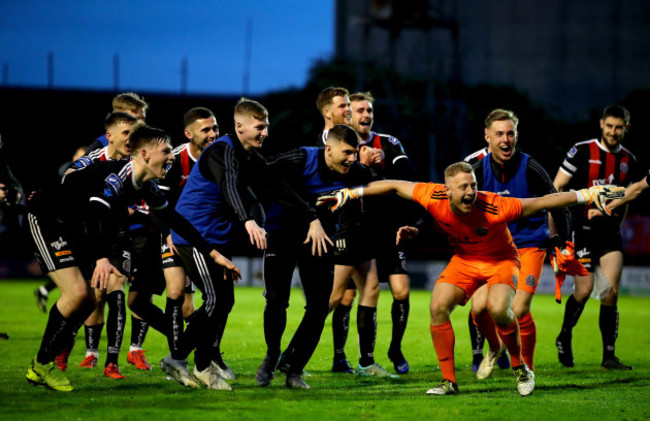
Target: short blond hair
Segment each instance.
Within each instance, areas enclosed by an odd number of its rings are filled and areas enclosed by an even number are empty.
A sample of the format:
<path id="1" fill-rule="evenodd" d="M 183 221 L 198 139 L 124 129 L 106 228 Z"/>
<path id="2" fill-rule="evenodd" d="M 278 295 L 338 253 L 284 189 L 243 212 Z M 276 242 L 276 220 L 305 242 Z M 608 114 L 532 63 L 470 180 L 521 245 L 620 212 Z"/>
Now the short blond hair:
<path id="1" fill-rule="evenodd" d="M 357 92 L 350 95 L 349 98 L 350 102 L 363 101 L 367 101 L 371 104 L 373 104 L 375 100 L 371 93 L 368 91 L 366 92 Z"/>
<path id="2" fill-rule="evenodd" d="M 234 110 L 234 115 L 237 116 L 238 115 L 251 116 L 258 120 L 262 120 L 268 118 L 268 111 L 262 104 L 249 98 L 241 97 L 237 103 Z"/>
<path id="3" fill-rule="evenodd" d="M 445 170 L 444 174 L 445 182 L 450 178 L 456 176 L 459 172 L 470 173 L 475 173 L 472 167 L 468 162 L 460 161 L 462 162 L 457 162 L 448 166 Z"/>
<path id="4" fill-rule="evenodd" d="M 112 105 L 114 111 L 120 111 L 137 113 L 137 111 L 142 110 L 145 114 L 148 108 L 148 103 L 141 97 L 137 94 L 133 92 L 129 92 L 120 94 L 113 98 Z"/>
<path id="5" fill-rule="evenodd" d="M 485 120 L 485 128 L 489 129 L 493 123 L 493 122 L 498 121 L 504 121 L 508 120 L 512 121 L 515 131 L 517 130 L 518 122 L 519 122 L 518 118 L 514 112 L 509 110 L 501 109 L 493 109 L 488 115 Z"/>

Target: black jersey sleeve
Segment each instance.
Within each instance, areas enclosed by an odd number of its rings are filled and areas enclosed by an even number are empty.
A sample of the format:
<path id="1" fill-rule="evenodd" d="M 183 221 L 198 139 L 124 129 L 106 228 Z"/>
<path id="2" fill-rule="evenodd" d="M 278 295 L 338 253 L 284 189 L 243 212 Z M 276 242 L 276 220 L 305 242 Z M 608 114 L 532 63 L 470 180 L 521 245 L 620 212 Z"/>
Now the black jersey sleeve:
<path id="1" fill-rule="evenodd" d="M 249 205 L 257 199 L 250 196 L 250 192 L 246 190 L 245 185 L 239 182 L 239 163 L 236 158 L 234 149 L 224 142 L 220 142 L 207 150 L 207 156 L 199 162 L 199 168 L 205 177 L 213 180 L 220 186 L 226 202 L 233 211 L 240 222 L 244 222 L 252 218 L 242 196 L 246 196 Z M 204 161 L 208 165 L 202 165 Z"/>
<path id="2" fill-rule="evenodd" d="M 306 153 L 304 149 L 300 148 L 296 148 L 281 154 L 269 157 L 262 161 L 258 170 L 261 175 L 258 179 L 259 183 L 255 186 L 262 191 L 264 195 L 271 198 L 278 203 L 289 208 L 298 211 L 303 217 L 304 221 L 308 223 L 313 221 L 318 218 L 315 205 L 310 203 L 297 193 L 293 186 L 296 184 L 296 180 L 302 180 L 302 173 L 304 169 L 306 160 Z"/>

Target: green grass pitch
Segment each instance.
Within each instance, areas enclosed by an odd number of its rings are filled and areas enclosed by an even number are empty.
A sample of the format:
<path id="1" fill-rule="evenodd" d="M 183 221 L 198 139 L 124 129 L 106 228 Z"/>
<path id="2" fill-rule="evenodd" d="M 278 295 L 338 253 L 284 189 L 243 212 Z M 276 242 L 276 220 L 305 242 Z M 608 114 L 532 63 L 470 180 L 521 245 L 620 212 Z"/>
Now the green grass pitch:
<path id="1" fill-rule="evenodd" d="M 425 394 L 427 389 L 438 384 L 441 379 L 429 333 L 428 306 L 430 291 L 413 291 L 411 299 L 411 313 L 403 347 L 412 371 L 396 380 L 363 379 L 350 375 L 331 373 L 332 338 L 329 318 L 318 349 L 306 369 L 312 375 L 306 379 L 312 390 L 287 390 L 280 372 L 268 388 L 258 388 L 254 376 L 265 352 L 262 324 L 264 301 L 259 288 L 236 286 L 236 304 L 230 316 L 222 347 L 226 361 L 232 366 L 238 377 L 232 382 L 233 392 L 186 389 L 164 377 L 157 362 L 168 353 L 166 342 L 158 332 L 150 330 L 144 347 L 154 368 L 151 372 L 138 371 L 126 362 L 130 336 L 130 316 L 119 364 L 127 379 L 119 381 L 103 378 L 101 368 L 83 369 L 77 366 L 85 352 L 82 331 L 71 355 L 68 376 L 76 389 L 73 393 L 60 393 L 28 384 L 24 378 L 30 359 L 36 354 L 47 316 L 37 310 L 32 293 L 38 283 L 33 281 L 0 281 L 0 332 L 9 332 L 10 340 L 0 341 L 0 420 L 176 420 L 282 419 L 287 420 L 425 419 L 430 420 L 650 420 L 650 298 L 620 297 L 620 326 L 616 353 L 623 361 L 636 367 L 632 372 L 608 372 L 600 370 L 601 342 L 598 326 L 598 301 L 590 300 L 574 333 L 575 368 L 567 369 L 558 364 L 554 339 L 559 329 L 564 307 L 555 303 L 551 295 L 536 296 L 532 309 L 539 333 L 535 359 L 537 384 L 533 395 L 523 398 L 518 395 L 512 370 L 496 370 L 490 379 L 478 381 L 472 372 L 467 323 L 467 308 L 458 308 L 452 316 L 456 339 L 456 364 L 460 395 L 434 398 Z M 393 370 L 386 354 L 390 338 L 390 292 L 382 290 L 378 312 L 378 332 L 375 357 L 377 362 Z M 300 289 L 294 289 L 284 345 L 299 322 L 304 300 Z M 354 366 L 358 362 L 354 315 L 346 353 Z M 51 305 L 58 295 L 55 291 L 50 297 Z M 106 355 L 100 351 L 100 367 Z M 105 352 L 106 341 L 103 336 L 101 346 Z"/>

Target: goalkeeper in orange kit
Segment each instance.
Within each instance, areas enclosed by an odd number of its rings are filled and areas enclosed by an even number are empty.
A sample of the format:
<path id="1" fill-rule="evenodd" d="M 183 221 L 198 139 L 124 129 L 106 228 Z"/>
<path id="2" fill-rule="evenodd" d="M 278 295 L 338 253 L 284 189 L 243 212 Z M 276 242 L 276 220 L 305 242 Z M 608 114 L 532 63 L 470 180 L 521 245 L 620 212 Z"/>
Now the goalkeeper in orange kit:
<path id="1" fill-rule="evenodd" d="M 463 161 L 450 165 L 445 171 L 445 184 L 419 183 L 391 180 L 377 181 L 363 187 L 339 190 L 320 197 L 319 204 L 330 204 L 332 210 L 338 209 L 348 201 L 359 197 L 397 193 L 401 197 L 420 203 L 436 220 L 441 229 L 447 233 L 454 250 L 454 255 L 446 269 L 440 275 L 433 290 L 430 307 L 431 317 L 431 335 L 443 377 L 443 382 L 426 392 L 432 395 L 458 394 L 454 363 L 454 348 L 455 338 L 449 315 L 457 305 L 464 305 L 475 291 L 483 284 L 488 284 L 488 311 L 496 324 L 498 333 L 511 356 L 512 365 L 517 381 L 518 392 L 523 396 L 531 394 L 535 384 L 534 374 L 522 360 L 519 326 L 512 310 L 512 302 L 519 273 L 519 256 L 507 226 L 510 221 L 536 213 L 543 209 L 551 209 L 577 204 L 592 203 L 603 209 L 606 199 L 624 196 L 624 189 L 606 186 L 594 187 L 576 192 L 557 193 L 534 198 L 506 198 L 494 193 L 478 192 L 476 178 L 471 166 Z M 411 238 L 418 234 L 414 227 L 402 227 L 398 232 L 398 241 Z"/>

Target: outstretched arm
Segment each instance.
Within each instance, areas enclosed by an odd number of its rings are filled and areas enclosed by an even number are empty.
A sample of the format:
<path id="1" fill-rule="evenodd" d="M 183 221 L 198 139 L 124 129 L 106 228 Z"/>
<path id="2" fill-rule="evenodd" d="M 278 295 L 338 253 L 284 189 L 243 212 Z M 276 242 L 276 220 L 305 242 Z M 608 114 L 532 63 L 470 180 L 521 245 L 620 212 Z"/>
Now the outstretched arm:
<path id="1" fill-rule="evenodd" d="M 625 198 L 615 200 L 608 204 L 607 207 L 610 211 L 626 203 L 634 200 L 639 197 L 641 193 L 650 187 L 648 183 L 648 176 L 643 178 L 643 179 L 628 186 L 625 191 Z"/>
<path id="2" fill-rule="evenodd" d="M 622 187 L 611 185 L 597 186 L 576 191 L 549 194 L 541 197 L 520 199 L 522 203 L 522 213 L 521 217 L 529 216 L 544 209 L 553 209 L 578 204 L 593 204 L 600 210 L 611 215 L 606 205 L 606 201 L 610 199 L 623 198 L 626 190 Z"/>
<path id="3" fill-rule="evenodd" d="M 321 195 L 316 202 L 318 206 L 326 204 L 329 206 L 331 211 L 335 211 L 339 209 L 350 199 L 357 199 L 363 196 L 371 196 L 397 194 L 401 197 L 409 200 L 413 200 L 413 192 L 417 183 L 399 180 L 382 180 L 373 182 L 365 186 L 360 186 L 352 188 L 346 188 Z"/>

